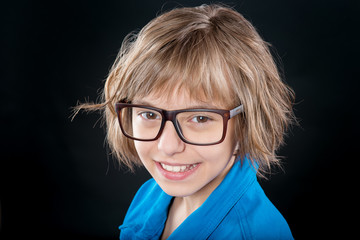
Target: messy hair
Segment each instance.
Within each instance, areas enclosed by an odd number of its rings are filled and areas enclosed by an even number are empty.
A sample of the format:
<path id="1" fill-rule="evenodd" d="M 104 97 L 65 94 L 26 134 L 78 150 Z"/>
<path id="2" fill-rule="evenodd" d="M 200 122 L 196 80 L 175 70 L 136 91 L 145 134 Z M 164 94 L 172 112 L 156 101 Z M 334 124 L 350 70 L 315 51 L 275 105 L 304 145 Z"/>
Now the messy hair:
<path id="1" fill-rule="evenodd" d="M 159 94 L 170 97 L 174 91 L 187 91 L 193 99 L 218 101 L 229 107 L 235 107 L 242 104 L 244 108 L 244 113 L 235 118 L 235 135 L 239 148 L 237 154 L 242 160 L 245 156 L 258 166 L 258 172 L 260 176 L 274 165 L 279 165 L 279 158 L 275 152 L 283 142 L 285 132 L 294 119 L 292 108 L 295 93 L 281 79 L 279 72 L 269 49 L 269 45 L 261 38 L 251 23 L 236 11 L 228 7 L 217 5 L 203 5 L 195 8 L 178 8 L 162 14 L 151 21 L 139 32 L 129 34 L 124 40 L 118 55 L 108 75 L 103 92 L 101 103 L 79 105 L 76 109 L 97 110 L 103 110 L 107 131 L 107 141 L 112 152 L 120 162 L 132 169 L 136 165 L 142 165 L 132 140 L 127 138 L 121 133 L 114 106 L 116 102 L 126 99 L 128 101 L 152 94 Z"/>

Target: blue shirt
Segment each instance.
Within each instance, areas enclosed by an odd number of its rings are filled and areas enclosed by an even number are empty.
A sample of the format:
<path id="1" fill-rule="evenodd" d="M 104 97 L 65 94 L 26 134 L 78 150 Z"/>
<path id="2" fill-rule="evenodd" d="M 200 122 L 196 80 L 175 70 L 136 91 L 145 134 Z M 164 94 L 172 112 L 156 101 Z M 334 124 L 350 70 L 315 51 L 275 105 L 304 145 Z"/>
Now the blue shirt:
<path id="1" fill-rule="evenodd" d="M 182 239 L 186 240 L 193 239 L 199 240 L 204 239 L 278 239 L 293 239 L 292 235 L 287 222 L 266 196 L 260 185 L 257 181 L 255 169 L 248 159 L 242 164 L 237 160 L 222 182 L 211 194 L 201 206 L 196 210 L 169 236 L 168 240 L 177 240 Z M 153 179 L 149 179 L 139 190 L 133 200 L 125 217 L 123 224 L 119 227 L 121 240 L 132 239 L 159 239 L 163 231 L 166 221 L 170 204 L 173 197 L 166 194 Z"/>

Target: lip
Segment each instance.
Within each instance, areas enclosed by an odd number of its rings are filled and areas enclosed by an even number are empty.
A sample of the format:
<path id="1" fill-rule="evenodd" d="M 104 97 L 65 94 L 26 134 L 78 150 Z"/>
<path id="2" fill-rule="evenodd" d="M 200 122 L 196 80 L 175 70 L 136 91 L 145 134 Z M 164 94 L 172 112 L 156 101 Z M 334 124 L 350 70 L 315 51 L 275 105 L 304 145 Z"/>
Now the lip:
<path id="1" fill-rule="evenodd" d="M 185 179 L 187 178 L 194 173 L 195 173 L 198 168 L 201 164 L 199 163 L 193 168 L 189 170 L 182 172 L 171 172 L 166 170 L 161 166 L 160 162 L 156 162 L 155 160 L 155 163 L 160 173 L 166 178 L 170 180 L 176 181 L 180 181 Z M 178 166 L 185 165 L 183 164 L 176 165 L 174 164 L 169 164 L 165 162 L 161 162 L 164 164 L 174 166 Z M 188 164 L 186 164 L 186 165 L 190 165 Z"/>

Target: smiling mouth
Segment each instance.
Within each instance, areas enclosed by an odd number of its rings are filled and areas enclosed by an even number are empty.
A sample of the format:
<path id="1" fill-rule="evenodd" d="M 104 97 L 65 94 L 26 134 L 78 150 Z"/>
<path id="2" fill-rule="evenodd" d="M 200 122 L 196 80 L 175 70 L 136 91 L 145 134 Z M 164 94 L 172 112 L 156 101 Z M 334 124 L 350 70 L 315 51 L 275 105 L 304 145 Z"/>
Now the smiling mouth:
<path id="1" fill-rule="evenodd" d="M 160 163 L 161 167 L 165 170 L 169 172 L 179 173 L 189 171 L 194 168 L 198 165 L 198 163 L 196 164 L 191 164 L 178 166 L 172 165 L 167 165 L 163 163 Z"/>

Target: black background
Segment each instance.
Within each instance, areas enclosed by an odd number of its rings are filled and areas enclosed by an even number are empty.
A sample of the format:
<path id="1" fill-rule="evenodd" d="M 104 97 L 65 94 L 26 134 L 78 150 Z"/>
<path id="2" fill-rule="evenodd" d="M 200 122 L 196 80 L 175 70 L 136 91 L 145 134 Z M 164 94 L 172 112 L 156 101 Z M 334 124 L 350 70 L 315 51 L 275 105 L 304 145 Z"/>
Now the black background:
<path id="1" fill-rule="evenodd" d="M 98 114 L 80 114 L 71 123 L 70 108 L 86 98 L 95 101 L 125 35 L 131 31 L 140 29 L 159 13 L 177 6 L 197 6 L 208 1 L 73 1 L 21 1 L 1 2 L 1 107 L 0 224 L 1 238 L 18 239 L 25 236 L 37 239 L 118 239 L 118 227 L 121 223 L 132 198 L 138 188 L 150 176 L 140 168 L 134 175 L 119 167 L 115 160 L 108 155 L 104 140 L 105 134 Z M 287 144 L 278 153 L 284 157 L 284 171 L 272 176 L 269 181 L 260 181 L 268 196 L 287 219 L 295 238 L 342 237 L 349 236 L 356 219 L 358 187 L 354 187 L 357 173 L 358 118 L 359 46 L 359 1 L 329 1 L 243 0 L 239 1 L 222 1 L 234 7 L 253 23 L 265 40 L 273 45 L 282 60 L 286 82 L 296 91 L 295 113 L 300 121 L 301 127 L 294 127 L 287 137 Z"/>

